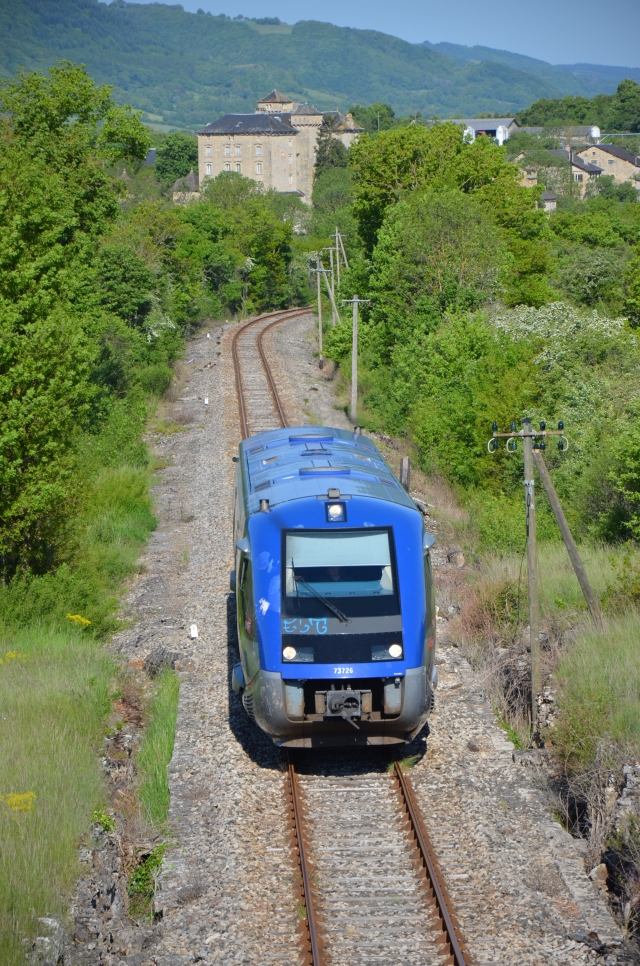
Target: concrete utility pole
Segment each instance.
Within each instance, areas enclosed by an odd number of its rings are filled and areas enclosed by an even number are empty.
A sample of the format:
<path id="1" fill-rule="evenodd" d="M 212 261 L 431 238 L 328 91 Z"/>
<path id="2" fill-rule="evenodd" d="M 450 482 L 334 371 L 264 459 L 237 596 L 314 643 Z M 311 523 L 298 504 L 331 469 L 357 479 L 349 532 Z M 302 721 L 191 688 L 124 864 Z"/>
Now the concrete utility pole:
<path id="1" fill-rule="evenodd" d="M 539 612 L 537 543 L 534 490 L 533 444 L 531 421 L 527 418 L 523 420 L 524 478 L 526 514 L 529 615 L 530 633 L 532 702 L 532 730 L 535 735 L 537 729 L 537 698 L 542 688 L 541 681 L 541 666 Z"/>
<path id="2" fill-rule="evenodd" d="M 331 286 L 332 295 L 335 301 L 335 288 L 334 265 L 334 250 L 332 246 L 329 250 L 330 260 Z"/>
<path id="3" fill-rule="evenodd" d="M 352 304 L 353 308 L 352 349 L 352 383 L 351 398 L 350 417 L 355 426 L 357 422 L 357 405 L 358 383 L 358 310 L 359 304 L 367 303 L 371 300 L 365 299 L 359 299 L 356 293 L 352 300 L 344 300 L 342 304 Z"/>
<path id="4" fill-rule="evenodd" d="M 340 284 L 340 261 L 339 234 L 339 230 L 336 225 L 335 240 L 335 247 L 337 259 L 336 258 L 337 279 L 338 287 Z"/>

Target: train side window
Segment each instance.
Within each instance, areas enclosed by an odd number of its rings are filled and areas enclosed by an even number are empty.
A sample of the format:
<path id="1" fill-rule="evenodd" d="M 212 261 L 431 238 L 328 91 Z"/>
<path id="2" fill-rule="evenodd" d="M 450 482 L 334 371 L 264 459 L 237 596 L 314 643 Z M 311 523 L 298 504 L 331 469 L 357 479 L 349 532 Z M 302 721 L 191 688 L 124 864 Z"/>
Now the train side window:
<path id="1" fill-rule="evenodd" d="M 256 632 L 255 609 L 253 591 L 251 561 L 244 559 L 242 569 L 242 576 L 240 586 L 242 614 L 243 625 L 245 632 L 250 639 L 256 641 Z"/>

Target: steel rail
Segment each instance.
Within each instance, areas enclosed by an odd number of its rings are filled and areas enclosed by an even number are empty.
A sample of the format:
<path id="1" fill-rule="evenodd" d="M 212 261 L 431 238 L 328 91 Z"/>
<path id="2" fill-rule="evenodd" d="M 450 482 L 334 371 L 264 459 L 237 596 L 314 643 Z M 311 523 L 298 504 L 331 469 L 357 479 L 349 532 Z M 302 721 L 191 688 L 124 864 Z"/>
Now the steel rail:
<path id="1" fill-rule="evenodd" d="M 238 350 L 238 341 L 240 336 L 253 326 L 274 316 L 272 323 L 265 327 L 265 331 L 272 326 L 309 312 L 310 307 L 304 307 L 267 313 L 249 321 L 234 333 L 232 344 L 232 353 L 234 366 L 237 398 L 241 424 L 242 440 L 250 436 L 248 417 Z M 276 411 L 283 427 L 287 426 L 285 416 L 269 366 L 265 356 L 261 342 L 262 332 L 258 338 L 258 349 L 267 380 L 268 385 L 273 398 Z"/>
<path id="2" fill-rule="evenodd" d="M 415 841 L 427 874 L 442 925 L 445 941 L 449 948 L 451 966 L 471 966 L 471 960 L 463 942 L 460 937 L 461 933 L 459 924 L 451 911 L 451 901 L 429 836 L 418 808 L 410 781 L 403 771 L 398 760 L 394 761 L 394 770 L 399 792 L 411 826 Z"/>
<path id="3" fill-rule="evenodd" d="M 293 830 L 297 851 L 298 862 L 302 879 L 302 898 L 306 907 L 307 959 L 308 966 L 324 966 L 323 951 L 319 940 L 318 919 L 315 907 L 308 866 L 308 861 L 302 816 L 302 809 L 295 766 L 289 753 L 287 759 L 287 768 L 292 814 Z"/>

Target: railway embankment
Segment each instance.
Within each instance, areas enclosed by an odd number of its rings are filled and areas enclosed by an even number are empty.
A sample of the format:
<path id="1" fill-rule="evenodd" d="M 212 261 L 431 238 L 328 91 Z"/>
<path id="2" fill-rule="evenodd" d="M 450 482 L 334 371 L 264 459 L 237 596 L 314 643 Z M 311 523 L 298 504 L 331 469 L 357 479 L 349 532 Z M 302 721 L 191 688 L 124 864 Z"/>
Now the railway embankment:
<path id="1" fill-rule="evenodd" d="M 234 456 L 240 434 L 231 352 L 232 326 L 199 336 L 188 348 L 180 397 L 169 407 L 168 418 L 179 418 L 184 430 L 154 440 L 164 464 L 154 492 L 158 522 L 124 606 L 131 625 L 114 638 L 114 650 L 136 670 L 150 661 L 173 663 L 181 685 L 173 757 L 169 770 L 170 816 L 161 869 L 154 872 L 153 916 L 137 921 L 128 914 L 123 851 L 116 832 L 101 832 L 76 901 L 75 961 L 86 966 L 184 966 L 191 963 L 268 963 L 297 966 L 302 963 L 303 914 L 285 806 L 283 756 L 248 718 L 228 682 L 236 655 L 234 600 L 229 591 Z M 586 875 L 584 846 L 555 820 L 535 754 L 520 753 L 496 720 L 486 683 L 451 639 L 451 621 L 439 621 L 439 686 L 430 735 L 420 734 L 405 754 L 412 783 L 474 963 L 631 963 L 601 888 Z M 290 422 L 344 422 L 330 382 L 314 365 L 311 316 L 293 320 L 273 329 L 266 348 Z M 455 611 L 465 569 L 445 526 L 434 517 L 427 521 L 439 538 L 435 555 L 441 612 Z M 343 776 L 351 769 L 374 784 L 385 772 L 387 762 L 378 754 L 352 762 L 316 761 L 316 775 L 335 767 Z M 127 844 L 144 861 L 158 846 L 141 838 Z M 429 501 L 418 481 L 416 497 Z"/>

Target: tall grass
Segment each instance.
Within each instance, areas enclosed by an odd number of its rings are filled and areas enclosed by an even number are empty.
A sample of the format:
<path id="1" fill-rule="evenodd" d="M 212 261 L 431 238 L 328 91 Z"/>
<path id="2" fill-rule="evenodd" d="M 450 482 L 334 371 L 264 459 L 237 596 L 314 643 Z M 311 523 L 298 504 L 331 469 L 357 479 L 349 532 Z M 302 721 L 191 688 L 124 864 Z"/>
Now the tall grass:
<path id="1" fill-rule="evenodd" d="M 112 704 L 111 691 L 116 668 L 99 639 L 118 624 L 114 616 L 123 579 L 136 570 L 139 551 L 155 525 L 149 494 L 150 471 L 145 465 L 109 465 L 88 475 L 69 537 L 65 562 L 55 571 L 43 576 L 19 579 L 0 589 L 0 737 L 0 964 L 14 966 L 24 962 L 23 938 L 36 933 L 38 917 L 68 911 L 78 867 L 77 850 L 90 825 L 93 810 L 104 803 L 104 787 L 97 757 Z"/>
<path id="2" fill-rule="evenodd" d="M 557 674 L 560 687 L 560 716 L 555 728 L 555 743 L 570 765 L 582 769 L 591 765 L 604 747 L 614 745 L 619 753 L 637 758 L 640 753 L 640 613 L 632 610 L 609 622 L 606 630 L 585 629 L 562 657 Z"/>
<path id="3" fill-rule="evenodd" d="M 63 915 L 68 907 L 78 869 L 77 848 L 90 823 L 91 811 L 101 802 L 102 782 L 96 753 L 110 705 L 110 682 L 115 668 L 106 653 L 86 632 L 70 628 L 63 631 L 38 626 L 22 629 L 4 627 L 0 633 L 0 744 L 0 962 L 5 966 L 23 963 L 22 939 L 35 932 L 37 917 L 52 914 Z"/>
<path id="4" fill-rule="evenodd" d="M 175 674 L 167 668 L 159 677 L 149 708 L 150 717 L 139 752 L 136 757 L 136 763 L 141 779 L 138 793 L 144 816 L 152 825 L 161 826 L 166 824 L 169 808 L 169 793 L 167 777 L 167 767 L 172 757 L 178 705 L 179 684 Z"/>

